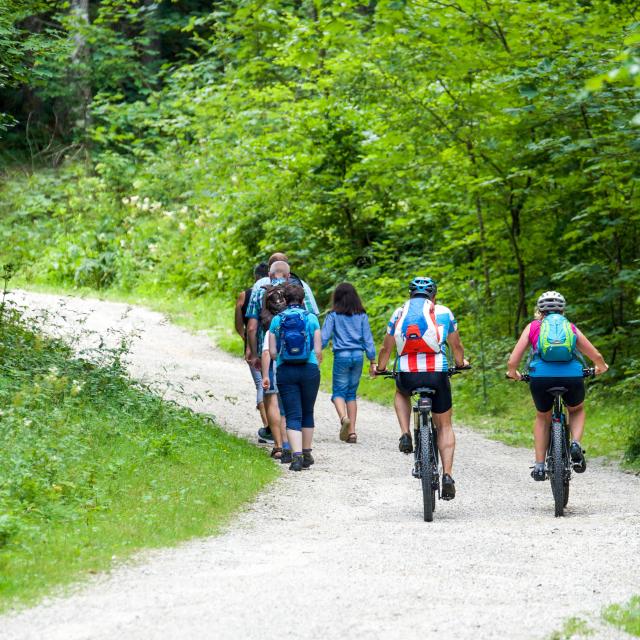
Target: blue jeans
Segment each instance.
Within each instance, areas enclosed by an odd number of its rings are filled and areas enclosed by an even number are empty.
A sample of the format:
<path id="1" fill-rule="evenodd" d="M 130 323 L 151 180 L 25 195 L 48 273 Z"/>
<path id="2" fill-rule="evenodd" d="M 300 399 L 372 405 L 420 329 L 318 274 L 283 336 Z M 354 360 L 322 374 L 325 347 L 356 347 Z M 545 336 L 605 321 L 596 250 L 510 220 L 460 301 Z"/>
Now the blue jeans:
<path id="1" fill-rule="evenodd" d="M 299 431 L 303 428 L 314 428 L 314 407 L 320 384 L 320 372 L 318 366 L 312 363 L 298 364 L 291 364 L 283 363 L 278 366 L 278 391 L 283 404 L 287 422 L 287 429 Z"/>
<path id="2" fill-rule="evenodd" d="M 332 388 L 333 386 L 332 399 L 341 398 L 348 402 L 356 400 L 356 395 L 363 369 L 363 352 L 360 350 L 346 350 L 334 352 Z"/>

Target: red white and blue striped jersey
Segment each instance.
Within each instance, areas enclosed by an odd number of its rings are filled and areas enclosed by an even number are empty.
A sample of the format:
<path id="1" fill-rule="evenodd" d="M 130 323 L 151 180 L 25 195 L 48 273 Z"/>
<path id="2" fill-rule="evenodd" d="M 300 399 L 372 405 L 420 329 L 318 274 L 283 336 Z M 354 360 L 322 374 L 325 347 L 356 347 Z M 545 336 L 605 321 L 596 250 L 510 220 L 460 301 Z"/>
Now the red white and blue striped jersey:
<path id="1" fill-rule="evenodd" d="M 443 305 L 435 304 L 435 314 L 441 348 L 440 353 L 409 353 L 398 357 L 397 370 L 401 372 L 446 372 L 449 368 L 446 351 L 446 341 L 449 334 L 457 331 L 457 322 L 451 310 Z M 390 336 L 395 334 L 397 324 L 402 314 L 404 306 L 395 310 L 391 317 L 387 327 L 387 332 Z M 425 297 L 424 302 L 428 302 Z M 426 313 L 429 307 L 427 305 Z"/>

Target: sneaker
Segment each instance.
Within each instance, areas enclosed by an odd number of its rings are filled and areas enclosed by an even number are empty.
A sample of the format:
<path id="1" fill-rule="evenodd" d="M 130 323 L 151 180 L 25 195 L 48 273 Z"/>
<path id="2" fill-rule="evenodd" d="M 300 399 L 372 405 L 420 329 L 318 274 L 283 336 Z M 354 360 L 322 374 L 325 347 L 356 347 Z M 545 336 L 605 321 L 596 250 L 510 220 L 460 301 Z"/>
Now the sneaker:
<path id="1" fill-rule="evenodd" d="M 583 473 L 586 469 L 586 460 L 584 455 L 584 451 L 580 445 L 577 441 L 572 441 L 570 448 L 570 453 L 571 461 L 573 464 L 573 468 L 576 473 Z"/>
<path id="2" fill-rule="evenodd" d="M 258 442 L 263 444 L 266 443 L 273 443 L 273 435 L 269 426 L 265 427 L 261 427 L 258 431 Z"/>
<path id="3" fill-rule="evenodd" d="M 413 452 L 413 447 L 411 437 L 411 435 L 407 433 L 403 433 L 399 440 L 399 449 L 401 453 L 409 454 Z"/>
<path id="4" fill-rule="evenodd" d="M 455 483 L 452 477 L 448 474 L 443 474 L 442 483 L 442 492 L 441 496 L 443 500 L 451 500 L 455 498 L 456 492 L 455 487 Z"/>
<path id="5" fill-rule="evenodd" d="M 546 475 L 546 471 L 544 463 L 540 464 L 536 463 L 531 472 L 531 477 L 536 481 L 542 481 L 546 480 L 547 476 Z"/>
<path id="6" fill-rule="evenodd" d="M 303 454 L 294 454 L 289 469 L 293 471 L 301 471 L 303 468 Z"/>
<path id="7" fill-rule="evenodd" d="M 316 462 L 315 461 L 310 451 L 303 451 L 303 460 L 302 465 L 304 469 L 308 469 L 312 465 Z"/>
<path id="8" fill-rule="evenodd" d="M 281 464 L 290 464 L 292 461 L 292 453 L 290 449 L 283 449 L 282 454 L 280 460 Z"/>

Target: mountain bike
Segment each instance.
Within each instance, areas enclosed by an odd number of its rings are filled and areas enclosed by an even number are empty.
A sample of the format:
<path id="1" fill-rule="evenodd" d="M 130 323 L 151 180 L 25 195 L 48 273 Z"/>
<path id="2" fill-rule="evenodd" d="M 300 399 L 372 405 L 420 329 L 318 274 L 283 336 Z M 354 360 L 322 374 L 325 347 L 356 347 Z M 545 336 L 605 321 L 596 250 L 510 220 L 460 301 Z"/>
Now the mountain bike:
<path id="1" fill-rule="evenodd" d="M 563 399 L 563 394 L 567 392 L 567 387 L 555 386 L 545 390 L 554 397 L 550 429 L 550 434 L 546 457 L 546 476 L 550 481 L 555 507 L 555 517 L 561 517 L 564 513 L 564 509 L 568 504 L 572 465 L 570 454 L 570 430 L 567 417 L 567 413 Z M 583 378 L 595 376 L 595 368 L 583 368 Z M 529 382 L 530 377 L 527 373 L 520 378 L 524 382 Z"/>
<path id="2" fill-rule="evenodd" d="M 421 480 L 424 518 L 424 522 L 432 522 L 436 504 L 436 495 L 441 500 L 440 487 L 440 481 L 441 471 L 439 463 L 439 454 L 437 446 L 437 432 L 432 419 L 432 398 L 437 391 L 428 387 L 420 387 L 412 390 L 412 397 L 416 398 L 413 406 L 414 428 L 414 467 L 411 475 Z M 400 372 L 394 371 L 378 372 L 378 376 L 396 379 Z M 469 366 L 452 369 L 446 372 L 450 377 L 470 368 Z"/>

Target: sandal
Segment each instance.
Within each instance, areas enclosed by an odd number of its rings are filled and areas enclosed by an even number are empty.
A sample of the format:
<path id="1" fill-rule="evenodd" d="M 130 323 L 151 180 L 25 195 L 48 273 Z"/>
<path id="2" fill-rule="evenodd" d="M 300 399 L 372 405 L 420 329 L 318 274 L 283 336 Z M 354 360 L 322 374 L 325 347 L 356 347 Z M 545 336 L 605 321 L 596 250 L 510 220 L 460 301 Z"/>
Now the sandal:
<path id="1" fill-rule="evenodd" d="M 280 447 L 273 447 L 270 454 L 270 457 L 276 459 L 280 459 L 282 456 L 282 448 Z"/>
<path id="2" fill-rule="evenodd" d="M 347 442 L 349 429 L 351 425 L 350 419 L 346 415 L 341 418 L 341 426 L 340 430 L 339 437 L 341 441 Z"/>
<path id="3" fill-rule="evenodd" d="M 349 443 L 353 444 L 357 443 L 357 435 L 356 433 L 352 433 L 348 435 L 346 442 Z"/>

